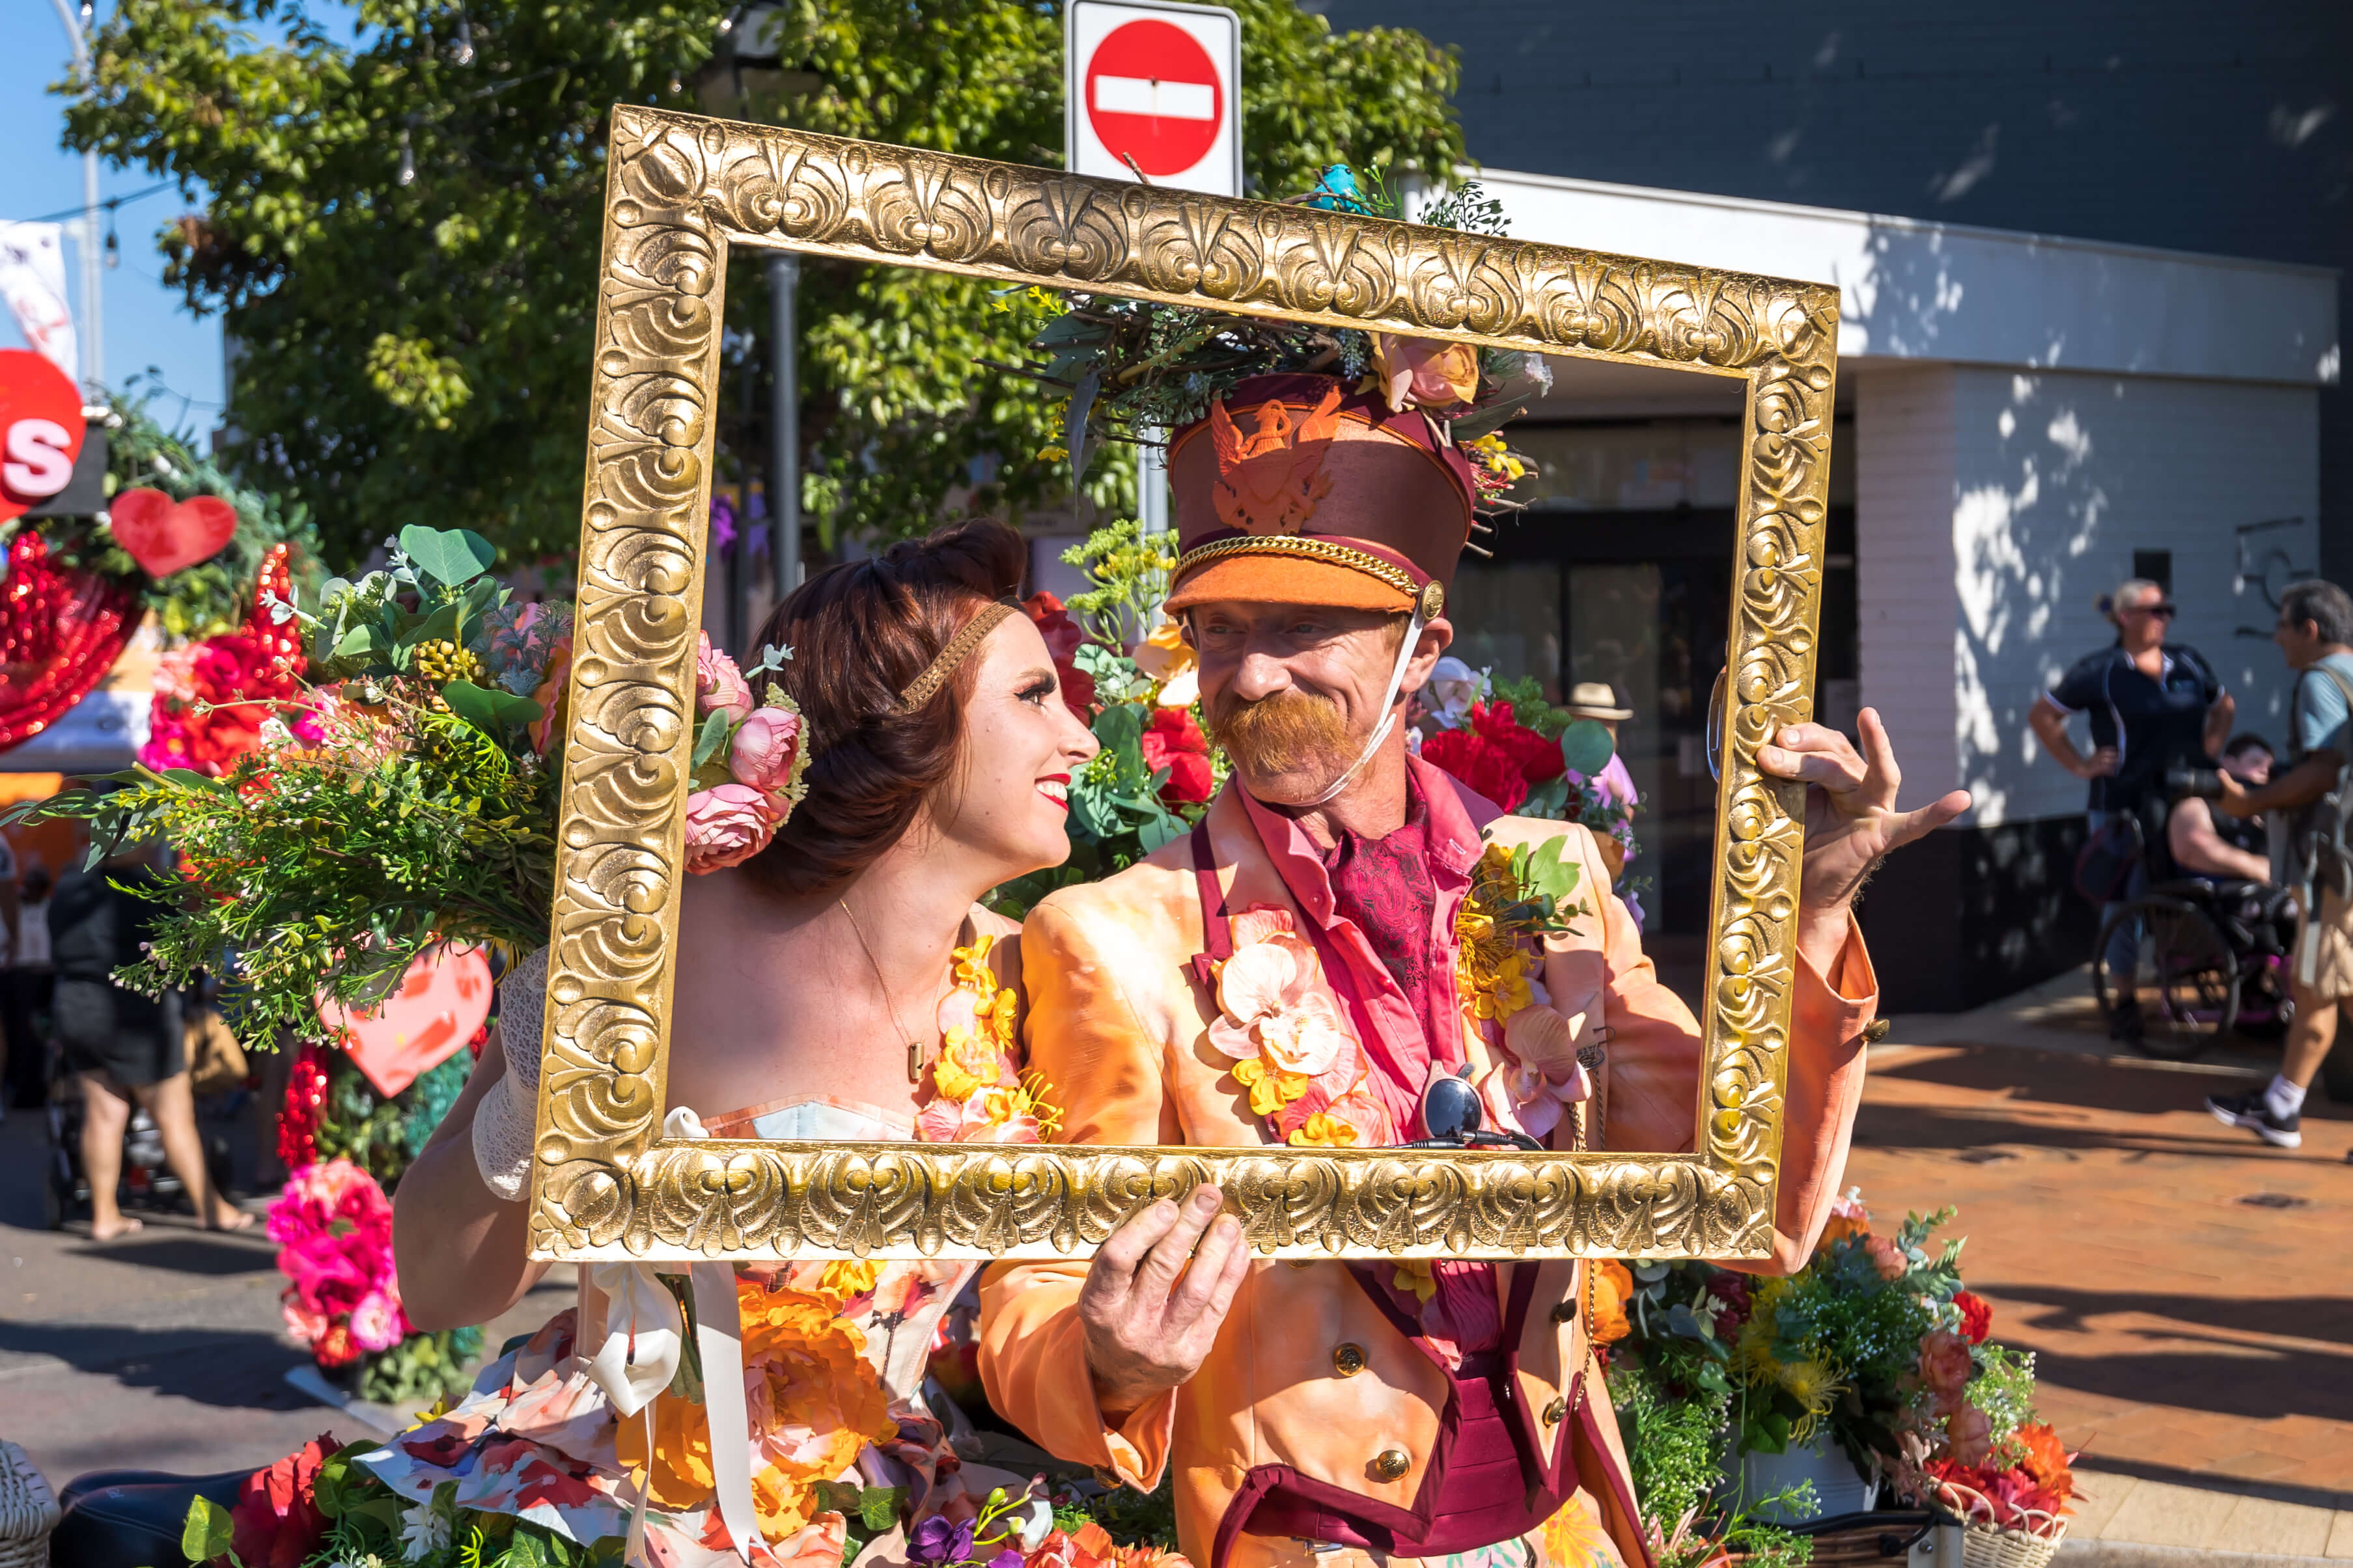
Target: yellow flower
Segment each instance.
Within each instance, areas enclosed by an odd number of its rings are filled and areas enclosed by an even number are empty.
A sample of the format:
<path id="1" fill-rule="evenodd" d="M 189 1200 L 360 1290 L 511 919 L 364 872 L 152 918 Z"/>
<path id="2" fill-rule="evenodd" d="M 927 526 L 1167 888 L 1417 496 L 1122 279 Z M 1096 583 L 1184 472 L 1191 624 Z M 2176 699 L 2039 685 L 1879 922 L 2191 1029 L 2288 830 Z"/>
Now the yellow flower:
<path id="1" fill-rule="evenodd" d="M 1427 1303 L 1434 1297 L 1437 1289 L 1430 1262 L 1424 1259 L 1405 1259 L 1396 1265 L 1392 1283 L 1396 1289 L 1412 1293 L 1420 1302 Z"/>
<path id="2" fill-rule="evenodd" d="M 1289 1133 L 1288 1142 L 1291 1145 L 1305 1147 L 1345 1147 L 1354 1145 L 1357 1140 L 1357 1130 L 1346 1121 L 1324 1112 L 1317 1112 L 1311 1115 L 1302 1126 Z"/>
<path id="3" fill-rule="evenodd" d="M 987 967 L 987 959 L 995 939 L 991 933 L 979 933 L 972 944 L 952 950 L 955 982 L 984 996 L 992 995 L 996 989 L 995 973 Z"/>
<path id="4" fill-rule="evenodd" d="M 1261 1057 L 1238 1062 L 1232 1069 L 1232 1077 L 1248 1089 L 1252 1113 L 1261 1116 L 1272 1115 L 1305 1093 L 1311 1079 L 1303 1076 L 1282 1072 Z"/>
<path id="5" fill-rule="evenodd" d="M 881 1265 L 871 1259 L 845 1259 L 826 1264 L 819 1278 L 818 1292 L 833 1298 L 837 1303 L 872 1290 L 879 1278 Z"/>
<path id="6" fill-rule="evenodd" d="M 998 990 L 987 1011 L 990 1030 L 1000 1046 L 1009 1047 L 1014 1044 L 1018 999 L 1016 993 L 1009 987 Z"/>
<path id="7" fill-rule="evenodd" d="M 1778 1373 L 1778 1385 L 1810 1414 L 1819 1415 L 1828 1410 L 1831 1401 L 1844 1387 L 1832 1369 L 1818 1359 L 1808 1359 L 1784 1363 Z"/>
<path id="8" fill-rule="evenodd" d="M 1037 454 L 1037 458 L 1041 461 L 1057 462 L 1066 459 L 1069 455 L 1067 449 L 1060 446 L 1050 445 L 1040 448 Z"/>
<path id="9" fill-rule="evenodd" d="M 967 1099 L 985 1083 L 996 1081 L 997 1074 L 992 1062 L 984 1067 L 966 1058 L 980 1054 L 965 1048 L 976 1042 L 965 1030 L 955 1029 L 933 1066 L 933 1081 L 941 1097 L 958 1103 Z"/>
<path id="10" fill-rule="evenodd" d="M 1620 1561 L 1621 1554 L 1599 1518 L 1587 1493 L 1576 1491 L 1541 1528 L 1541 1560 L 1550 1568 L 1604 1568 Z"/>

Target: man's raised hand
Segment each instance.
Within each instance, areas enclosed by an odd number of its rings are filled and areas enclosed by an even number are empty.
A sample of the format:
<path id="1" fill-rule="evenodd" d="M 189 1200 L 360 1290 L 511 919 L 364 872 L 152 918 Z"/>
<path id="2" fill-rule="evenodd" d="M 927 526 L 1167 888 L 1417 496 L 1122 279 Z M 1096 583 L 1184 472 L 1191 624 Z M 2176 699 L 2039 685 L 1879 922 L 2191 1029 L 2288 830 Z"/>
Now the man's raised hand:
<path id="1" fill-rule="evenodd" d="M 1098 1407 L 1115 1424 L 1163 1392 L 1188 1381 L 1205 1360 L 1250 1263 L 1238 1221 L 1218 1215 L 1222 1195 L 1216 1186 L 1203 1185 L 1180 1204 L 1164 1199 L 1135 1214 L 1107 1238 L 1096 1254 L 1078 1302 Z"/>
<path id="2" fill-rule="evenodd" d="M 1968 791 L 1956 790 L 1908 813 L 1895 809 L 1901 773 L 1884 726 L 1874 710 L 1866 708 L 1857 716 L 1861 752 L 1840 732 L 1812 722 L 1785 727 L 1757 752 L 1757 766 L 1768 775 L 1807 783 L 1806 841 L 1801 876 L 1799 946 L 1808 959 L 1825 972 L 1843 946 L 1852 900 L 1877 862 L 1893 850 L 1957 817 L 1971 803 Z"/>

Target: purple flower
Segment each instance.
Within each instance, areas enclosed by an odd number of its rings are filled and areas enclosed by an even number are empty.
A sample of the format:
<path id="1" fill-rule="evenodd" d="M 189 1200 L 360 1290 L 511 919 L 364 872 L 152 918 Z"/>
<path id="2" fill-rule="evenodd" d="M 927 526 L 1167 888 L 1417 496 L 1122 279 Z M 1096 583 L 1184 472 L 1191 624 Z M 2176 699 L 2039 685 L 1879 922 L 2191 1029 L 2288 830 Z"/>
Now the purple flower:
<path id="1" fill-rule="evenodd" d="M 970 1520 L 952 1526 L 944 1516 L 935 1515 L 916 1525 L 910 1541 L 910 1558 L 915 1563 L 939 1566 L 961 1563 L 970 1556 L 974 1545 L 975 1523 Z"/>
<path id="2" fill-rule="evenodd" d="M 724 495 L 716 495 L 712 499 L 710 511 L 710 525 L 712 545 L 716 551 L 724 552 L 732 548 L 736 537 L 735 512 L 731 500 Z"/>
<path id="3" fill-rule="evenodd" d="M 1025 1560 L 1018 1547 L 1008 1546 L 997 1553 L 987 1564 L 987 1568 L 1022 1568 Z"/>

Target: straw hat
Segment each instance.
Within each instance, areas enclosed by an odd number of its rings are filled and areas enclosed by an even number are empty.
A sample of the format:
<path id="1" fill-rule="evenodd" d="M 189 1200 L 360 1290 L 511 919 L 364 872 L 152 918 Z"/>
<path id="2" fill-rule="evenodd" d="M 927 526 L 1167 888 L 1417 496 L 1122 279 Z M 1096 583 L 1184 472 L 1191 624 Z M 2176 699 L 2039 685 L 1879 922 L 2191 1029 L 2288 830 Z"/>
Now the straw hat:
<path id="1" fill-rule="evenodd" d="M 1577 682 L 1572 688 L 1565 710 L 1575 718 L 1620 721 L 1631 719 L 1634 715 L 1632 710 L 1620 706 L 1615 689 L 1606 682 Z"/>

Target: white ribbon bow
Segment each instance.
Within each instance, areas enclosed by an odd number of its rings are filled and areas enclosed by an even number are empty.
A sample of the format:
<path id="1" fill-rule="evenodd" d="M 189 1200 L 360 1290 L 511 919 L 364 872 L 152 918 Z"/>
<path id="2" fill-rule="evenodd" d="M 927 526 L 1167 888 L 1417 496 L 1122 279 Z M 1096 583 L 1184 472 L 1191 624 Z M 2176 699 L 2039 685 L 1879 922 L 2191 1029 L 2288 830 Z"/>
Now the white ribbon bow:
<path id="1" fill-rule="evenodd" d="M 592 1349 L 581 1358 L 584 1372 L 606 1394 L 620 1420 L 643 1415 L 649 1457 L 655 1437 L 649 1405 L 674 1379 L 682 1357 L 684 1321 L 676 1299 L 650 1263 L 632 1259 L 581 1266 L 580 1344 Z M 688 1270 L 695 1302 L 696 1330 L 719 1511 L 738 1557 L 748 1563 L 760 1536 L 751 1492 L 751 1458 L 737 1299 L 732 1265 L 694 1262 Z M 625 1560 L 633 1568 L 648 1568 L 643 1533 L 649 1485 L 640 1486 L 633 1507 Z M 698 1140 L 708 1136 L 691 1109 L 671 1110 L 663 1124 L 666 1138 Z"/>

